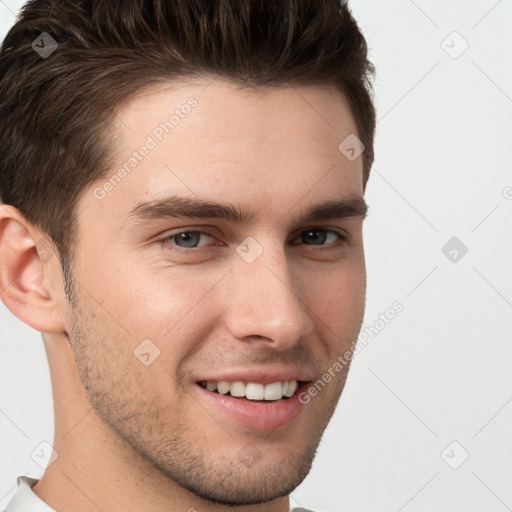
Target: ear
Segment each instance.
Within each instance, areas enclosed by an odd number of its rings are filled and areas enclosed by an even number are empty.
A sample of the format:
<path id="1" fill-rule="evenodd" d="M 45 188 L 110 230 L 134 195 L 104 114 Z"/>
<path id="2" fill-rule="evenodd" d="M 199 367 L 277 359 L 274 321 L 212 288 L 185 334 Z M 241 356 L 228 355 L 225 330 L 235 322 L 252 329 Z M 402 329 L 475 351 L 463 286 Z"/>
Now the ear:
<path id="1" fill-rule="evenodd" d="M 19 210 L 10 205 L 0 205 L 0 298 L 9 310 L 26 324 L 40 332 L 65 332 L 66 328 L 64 315 L 65 299 L 64 289 L 61 276 L 59 260 L 47 239 L 23 217 Z"/>

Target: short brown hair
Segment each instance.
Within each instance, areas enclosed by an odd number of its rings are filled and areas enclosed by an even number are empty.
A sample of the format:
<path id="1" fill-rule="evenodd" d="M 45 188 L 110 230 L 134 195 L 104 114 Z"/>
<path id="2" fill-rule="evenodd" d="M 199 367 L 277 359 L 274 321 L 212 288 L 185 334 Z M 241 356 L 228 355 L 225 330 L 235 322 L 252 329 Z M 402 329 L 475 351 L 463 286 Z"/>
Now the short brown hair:
<path id="1" fill-rule="evenodd" d="M 25 4 L 0 48 L 0 198 L 3 203 L 13 205 L 56 246 L 64 272 L 72 260 L 78 214 L 76 205 L 81 193 L 95 181 L 105 176 L 114 164 L 114 141 L 109 132 L 115 109 L 141 89 L 151 84 L 172 80 L 219 77 L 244 87 L 283 85 L 334 85 L 346 96 L 355 119 L 359 137 L 365 146 L 363 157 L 363 186 L 365 190 L 374 156 L 375 111 L 372 88 L 374 69 L 367 57 L 367 44 L 346 3 L 338 0 L 32 0 Z M 45 59 L 36 51 L 32 44 L 45 31 L 58 43 L 58 48 Z"/>

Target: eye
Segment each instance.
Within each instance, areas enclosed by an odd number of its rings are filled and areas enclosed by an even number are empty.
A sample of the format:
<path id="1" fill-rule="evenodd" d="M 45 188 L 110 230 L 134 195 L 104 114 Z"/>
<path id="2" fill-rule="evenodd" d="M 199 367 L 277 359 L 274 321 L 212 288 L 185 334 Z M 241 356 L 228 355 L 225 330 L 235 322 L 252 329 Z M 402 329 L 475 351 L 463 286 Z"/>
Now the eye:
<path id="1" fill-rule="evenodd" d="M 347 238 L 343 235 L 335 231 L 321 228 L 314 228 L 302 232 L 300 236 L 294 240 L 300 239 L 303 244 L 310 245 L 335 245 L 336 241 L 340 241 L 345 242 Z M 329 239 L 331 241 L 326 244 Z"/>
<path id="2" fill-rule="evenodd" d="M 178 247 L 187 248 L 197 248 L 202 236 L 203 237 L 212 239 L 215 238 L 208 233 L 200 231 L 183 231 L 168 236 L 161 241 L 165 244 L 171 242 Z"/>

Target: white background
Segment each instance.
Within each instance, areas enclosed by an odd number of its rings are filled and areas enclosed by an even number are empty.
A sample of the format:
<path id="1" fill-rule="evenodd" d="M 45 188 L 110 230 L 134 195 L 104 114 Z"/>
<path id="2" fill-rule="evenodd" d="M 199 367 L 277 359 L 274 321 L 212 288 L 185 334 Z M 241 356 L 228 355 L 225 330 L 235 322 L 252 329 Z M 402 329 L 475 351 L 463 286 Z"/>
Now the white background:
<path id="1" fill-rule="evenodd" d="M 370 45 L 370 56 L 378 71 L 375 85 L 378 119 L 375 163 L 365 197 L 371 208 L 364 226 L 368 277 L 367 309 L 363 329 L 373 325 L 398 300 L 405 309 L 368 341 L 355 359 L 344 394 L 320 446 L 311 474 L 292 495 L 292 504 L 324 511 L 475 511 L 497 512 L 512 510 L 512 139 L 512 0 L 451 1 L 403 0 L 354 0 L 350 3 Z M 28 474 L 38 479 L 44 471 L 31 458 L 30 454 L 41 441 L 53 441 L 52 400 L 48 367 L 40 334 L 23 325 L 1 304 L 0 309 L 0 509 L 5 507 L 15 491 L 16 475 Z M 22 2 L 0 1 L 0 35 L 2 40 Z M 469 249 L 453 263 L 442 251 L 443 246 L 455 236 Z"/>

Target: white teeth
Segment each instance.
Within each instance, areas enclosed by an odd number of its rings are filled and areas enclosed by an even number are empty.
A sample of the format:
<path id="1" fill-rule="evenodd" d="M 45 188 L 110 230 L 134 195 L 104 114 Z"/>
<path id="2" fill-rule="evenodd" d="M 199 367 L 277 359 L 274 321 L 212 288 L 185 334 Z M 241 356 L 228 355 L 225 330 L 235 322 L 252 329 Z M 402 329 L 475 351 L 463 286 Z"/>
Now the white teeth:
<path id="1" fill-rule="evenodd" d="M 298 385 L 297 381 L 289 381 L 288 386 L 287 392 L 286 392 L 285 396 L 290 397 L 294 394 L 298 387 Z"/>
<path id="2" fill-rule="evenodd" d="M 264 388 L 263 384 L 257 383 L 248 383 L 246 387 L 246 398 L 250 399 L 251 400 L 263 400 L 264 398 Z"/>
<path id="3" fill-rule="evenodd" d="M 230 392 L 232 396 L 237 397 L 242 397 L 246 395 L 246 387 L 245 383 L 238 381 L 236 382 L 231 383 Z"/>
<path id="4" fill-rule="evenodd" d="M 281 399 L 283 395 L 282 392 L 282 385 L 279 381 L 274 383 L 268 384 L 265 386 L 264 395 L 264 399 L 267 400 L 277 400 Z"/>
<path id="5" fill-rule="evenodd" d="M 253 382 L 245 383 L 241 381 L 232 382 L 222 381 L 217 382 L 213 381 L 203 381 L 201 385 L 213 393 L 216 389 L 220 395 L 224 395 L 229 392 L 233 397 L 244 397 L 250 400 L 265 400 L 272 401 L 279 400 L 284 397 L 292 397 L 298 388 L 298 381 L 292 380 L 293 381 L 275 382 L 264 385 L 264 384 Z"/>
<path id="6" fill-rule="evenodd" d="M 230 390 L 230 383 L 229 383 L 225 381 L 221 381 L 217 383 L 217 389 L 219 393 L 223 395 L 229 392 Z"/>

